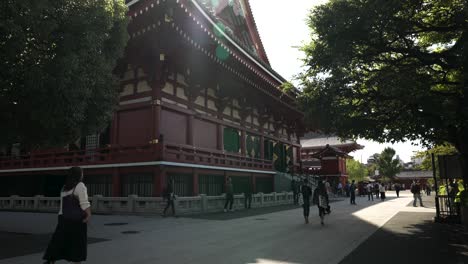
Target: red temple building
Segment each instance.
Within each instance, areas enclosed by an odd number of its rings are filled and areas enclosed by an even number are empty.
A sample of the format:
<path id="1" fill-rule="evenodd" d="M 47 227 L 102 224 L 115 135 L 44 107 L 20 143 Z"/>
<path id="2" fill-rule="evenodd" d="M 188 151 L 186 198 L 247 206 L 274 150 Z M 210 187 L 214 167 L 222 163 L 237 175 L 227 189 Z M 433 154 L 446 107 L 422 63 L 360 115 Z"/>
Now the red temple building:
<path id="1" fill-rule="evenodd" d="M 270 193 L 275 190 L 274 176 L 279 172 L 291 172 L 299 169 L 301 148 L 299 138 L 303 133 L 303 115 L 295 104 L 296 91 L 285 93 L 280 87 L 286 80 L 271 68 L 257 30 L 248 0 L 135 0 L 128 1 L 130 22 L 128 29 L 130 37 L 124 57 L 115 70 L 121 77 L 120 101 L 107 130 L 77 140 L 65 148 L 53 151 L 23 151 L 20 144 L 13 145 L 0 160 L 0 196 L 17 195 L 30 196 L 40 194 L 48 196 L 58 196 L 67 169 L 73 165 L 85 168 L 85 181 L 90 195 L 123 196 L 134 194 L 141 196 L 160 196 L 169 179 L 174 179 L 176 195 L 187 196 L 202 194 L 218 195 L 224 192 L 224 184 L 227 177 L 232 177 L 236 194 L 241 192 L 250 184 L 256 192 Z"/>
<path id="2" fill-rule="evenodd" d="M 358 144 L 354 141 L 348 140 L 341 140 L 337 137 L 324 135 L 310 132 L 305 135 L 300 141 L 302 146 L 301 153 L 302 166 L 305 173 L 317 175 L 326 178 L 334 187 L 339 182 L 345 183 L 348 177 L 348 174 L 346 168 L 346 159 L 353 158 L 347 153 L 363 148 L 364 146 Z"/>

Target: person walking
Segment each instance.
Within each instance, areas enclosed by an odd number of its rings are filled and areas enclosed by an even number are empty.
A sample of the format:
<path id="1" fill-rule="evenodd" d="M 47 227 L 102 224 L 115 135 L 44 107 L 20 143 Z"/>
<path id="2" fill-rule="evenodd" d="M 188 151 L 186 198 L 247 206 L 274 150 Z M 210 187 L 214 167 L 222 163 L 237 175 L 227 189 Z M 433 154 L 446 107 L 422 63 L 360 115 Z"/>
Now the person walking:
<path id="1" fill-rule="evenodd" d="M 413 194 L 414 199 L 413 204 L 414 207 L 416 207 L 416 203 L 419 198 L 419 200 L 420 206 L 423 207 L 423 205 L 421 195 L 421 187 L 418 180 L 418 182 L 413 182 L 413 184 L 411 186 L 411 191 Z"/>
<path id="2" fill-rule="evenodd" d="M 379 188 L 380 196 L 381 201 L 385 201 L 386 197 L 386 189 L 385 184 L 380 184 Z"/>
<path id="3" fill-rule="evenodd" d="M 244 194 L 244 205 L 245 209 L 250 209 L 251 207 L 252 198 L 252 194 L 253 190 L 252 189 L 252 185 L 250 181 L 247 185 L 247 187 Z"/>
<path id="4" fill-rule="evenodd" d="M 231 177 L 229 177 L 227 178 L 226 187 L 226 197 L 224 209 L 224 212 L 227 212 L 228 205 L 229 203 L 229 211 L 233 211 L 232 207 L 233 207 L 234 198 L 234 194 L 232 181 Z"/>
<path id="5" fill-rule="evenodd" d="M 167 203 L 162 215 L 164 218 L 166 215 L 166 211 L 167 211 L 169 207 L 171 207 L 172 213 L 172 214 L 174 217 L 176 216 L 175 211 L 175 207 L 174 200 L 175 202 L 174 185 L 174 180 L 171 178 L 168 183 L 163 193 L 163 199 L 167 201 Z"/>
<path id="6" fill-rule="evenodd" d="M 368 197 L 368 201 L 373 200 L 371 201 L 375 200 L 373 198 L 373 187 L 372 183 L 368 183 L 366 186 L 366 189 Z"/>
<path id="7" fill-rule="evenodd" d="M 352 180 L 352 182 L 350 186 L 350 204 L 352 204 L 356 205 L 355 198 L 356 194 L 356 190 L 357 186 L 356 188 L 355 180 Z"/>
<path id="8" fill-rule="evenodd" d="M 303 200 L 303 213 L 306 225 L 307 224 L 309 223 L 310 203 L 310 199 L 312 195 L 312 191 L 310 187 L 308 185 L 308 180 L 306 179 L 304 179 L 303 184 L 301 187 L 301 192 Z"/>
<path id="9" fill-rule="evenodd" d="M 373 189 L 377 200 L 378 198 L 379 200 L 380 189 L 380 185 L 377 181 L 374 185 L 374 188 Z"/>
<path id="10" fill-rule="evenodd" d="M 294 205 L 298 205 L 299 203 L 299 182 L 298 182 L 293 178 L 291 181 L 291 190 L 293 193 L 293 201 Z"/>
<path id="11" fill-rule="evenodd" d="M 87 225 L 91 216 L 90 204 L 88 198 L 87 189 L 83 182 L 83 170 L 79 167 L 73 167 L 69 169 L 65 184 L 62 189 L 60 195 L 60 209 L 58 215 L 58 223 L 43 257 L 45 263 L 52 264 L 59 260 L 65 260 L 74 263 L 80 263 L 87 260 Z"/>
<path id="12" fill-rule="evenodd" d="M 326 190 L 326 186 L 322 183 L 324 182 L 319 182 L 317 187 L 314 191 L 313 198 L 313 203 L 317 205 L 319 212 L 319 216 L 321 220 L 321 225 L 324 225 L 324 217 L 327 212 L 330 212 L 329 202 L 329 198 L 328 194 Z"/>
<path id="13" fill-rule="evenodd" d="M 397 198 L 399 198 L 399 194 L 401 189 L 401 187 L 399 183 L 396 183 L 394 186 L 396 192 Z"/>
<path id="14" fill-rule="evenodd" d="M 337 193 L 339 196 L 343 196 L 343 186 L 341 182 L 339 182 L 337 186 Z"/>

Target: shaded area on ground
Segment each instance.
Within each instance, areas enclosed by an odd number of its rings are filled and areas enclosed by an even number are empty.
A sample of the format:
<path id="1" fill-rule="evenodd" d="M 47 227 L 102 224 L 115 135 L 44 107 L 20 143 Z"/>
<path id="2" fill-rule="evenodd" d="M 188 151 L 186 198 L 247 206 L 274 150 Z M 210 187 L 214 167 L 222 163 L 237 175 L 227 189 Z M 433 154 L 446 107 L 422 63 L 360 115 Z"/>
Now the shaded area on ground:
<path id="1" fill-rule="evenodd" d="M 421 196 L 424 207 L 429 208 L 436 208 L 435 203 L 435 192 L 432 192 L 430 196 L 428 196 L 425 194 L 421 193 Z M 407 207 L 413 207 L 413 201 L 415 200 L 413 200 L 409 203 L 408 203 Z M 419 206 L 419 200 L 416 201 L 416 206 Z"/>
<path id="2" fill-rule="evenodd" d="M 403 260 L 399 256 L 404 256 L 404 263 L 444 263 L 451 264 L 468 263 L 468 230 L 460 225 L 453 225 L 434 223 L 433 221 L 434 213 L 410 212 L 399 212 L 382 227 L 341 261 L 340 264 L 363 264 L 367 263 L 392 264 Z"/>
<path id="3" fill-rule="evenodd" d="M 213 220 L 229 220 L 234 219 L 254 216 L 272 213 L 300 208 L 303 206 L 297 205 L 279 205 L 281 206 L 276 206 L 256 208 L 246 209 L 242 208 L 241 210 L 235 210 L 232 212 L 218 212 L 201 214 L 184 216 L 183 217 L 200 219 Z M 341 201 L 344 199 L 337 199 L 330 200 L 330 203 Z M 311 210 L 316 206 L 311 204 Z M 264 220 L 266 219 L 261 219 Z"/>
<path id="4" fill-rule="evenodd" d="M 0 259 L 3 259 L 43 252 L 45 251 L 49 242 L 51 238 L 52 234 L 34 234 L 20 233 L 4 232 L 0 232 Z M 88 237 L 88 244 L 98 243 L 106 240 L 92 237 Z M 38 259 L 38 264 L 40 261 Z"/>

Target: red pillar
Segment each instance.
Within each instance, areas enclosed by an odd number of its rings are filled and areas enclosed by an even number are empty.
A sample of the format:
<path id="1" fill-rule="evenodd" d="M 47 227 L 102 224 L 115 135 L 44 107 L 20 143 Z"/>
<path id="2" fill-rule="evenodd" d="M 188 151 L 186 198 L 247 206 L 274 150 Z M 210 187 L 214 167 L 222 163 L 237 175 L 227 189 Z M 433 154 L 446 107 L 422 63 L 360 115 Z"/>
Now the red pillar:
<path id="1" fill-rule="evenodd" d="M 166 186 L 166 172 L 164 166 L 155 166 L 153 170 L 153 196 L 162 196 L 163 194 L 164 189 Z"/>
<path id="2" fill-rule="evenodd" d="M 223 136 L 224 129 L 223 126 L 221 124 L 217 124 L 217 149 L 222 151 L 223 149 L 224 151 Z"/>
<path id="3" fill-rule="evenodd" d="M 193 133 L 193 129 L 194 117 L 191 113 L 187 118 L 187 140 L 186 140 L 188 145 L 192 145 L 194 144 L 193 140 L 194 138 Z"/>
<path id="4" fill-rule="evenodd" d="M 112 196 L 115 197 L 120 197 L 121 195 L 121 177 L 119 173 L 118 168 L 114 168 L 112 174 Z"/>
<path id="5" fill-rule="evenodd" d="M 246 134 L 245 130 L 241 130 L 241 145 L 240 143 L 241 149 L 241 153 L 242 155 L 246 155 Z"/>
<path id="6" fill-rule="evenodd" d="M 252 186 L 252 193 L 256 193 L 256 178 L 254 174 L 252 172 L 251 180 L 252 184 L 251 182 Z"/>
<path id="7" fill-rule="evenodd" d="M 193 171 L 193 196 L 198 196 L 199 194 L 199 177 L 198 170 L 195 168 Z"/>

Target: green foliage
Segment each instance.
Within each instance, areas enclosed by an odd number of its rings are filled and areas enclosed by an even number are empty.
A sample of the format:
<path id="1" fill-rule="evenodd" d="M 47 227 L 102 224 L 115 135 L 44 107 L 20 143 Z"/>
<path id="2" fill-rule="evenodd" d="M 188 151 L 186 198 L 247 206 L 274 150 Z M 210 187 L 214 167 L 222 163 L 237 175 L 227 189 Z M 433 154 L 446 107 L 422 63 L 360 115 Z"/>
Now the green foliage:
<path id="1" fill-rule="evenodd" d="M 62 145 L 71 141 L 83 134 L 99 131 L 107 126 L 117 101 L 119 89 L 117 79 L 112 73 L 116 65 L 117 59 L 121 57 L 128 38 L 127 29 L 127 8 L 123 0 L 83 0 L 79 1 L 65 0 L 60 1 L 44 0 L 3 0 L 0 16 L 0 70 L 2 74 L 0 80 L 0 122 L 5 129 L 0 129 L 0 146 L 18 142 L 29 147 L 56 145 Z"/>
<path id="2" fill-rule="evenodd" d="M 326 133 L 334 133 L 343 138 L 365 138 L 383 142 L 390 142 L 412 140 L 420 140 L 428 145 L 448 142 L 455 146 L 467 162 L 468 158 L 468 100 L 468 13 L 466 0 L 437 1 L 433 0 L 408 1 L 392 0 L 362 1 L 358 0 L 333 0 L 312 10 L 309 16 L 308 24 L 312 31 L 312 41 L 303 47 L 306 57 L 305 63 L 307 67 L 301 77 L 304 92 L 300 100 L 306 115 L 307 125 L 312 128 L 319 129 Z"/>
<path id="3" fill-rule="evenodd" d="M 365 166 L 361 163 L 360 162 L 353 159 L 347 159 L 346 162 L 346 167 L 349 177 L 349 181 L 355 180 L 356 182 L 363 181 L 368 174 L 366 166 Z"/>
<path id="4" fill-rule="evenodd" d="M 382 152 L 379 157 L 377 161 L 377 167 L 379 171 L 379 175 L 381 175 L 385 180 L 385 176 L 388 179 L 392 179 L 400 172 L 402 168 L 400 164 L 400 162 L 398 158 L 394 158 L 395 154 L 396 154 L 394 149 L 387 147 Z"/>
<path id="5" fill-rule="evenodd" d="M 438 145 L 428 150 L 424 151 L 420 151 L 415 154 L 416 159 L 417 158 L 421 158 L 423 159 L 422 163 L 419 167 L 418 169 L 425 170 L 432 170 L 432 163 L 431 154 L 434 154 L 435 157 L 436 173 L 439 174 L 438 164 L 437 160 L 439 155 L 445 155 L 456 154 L 457 150 L 452 145 L 448 144 L 444 144 L 442 145 Z"/>

